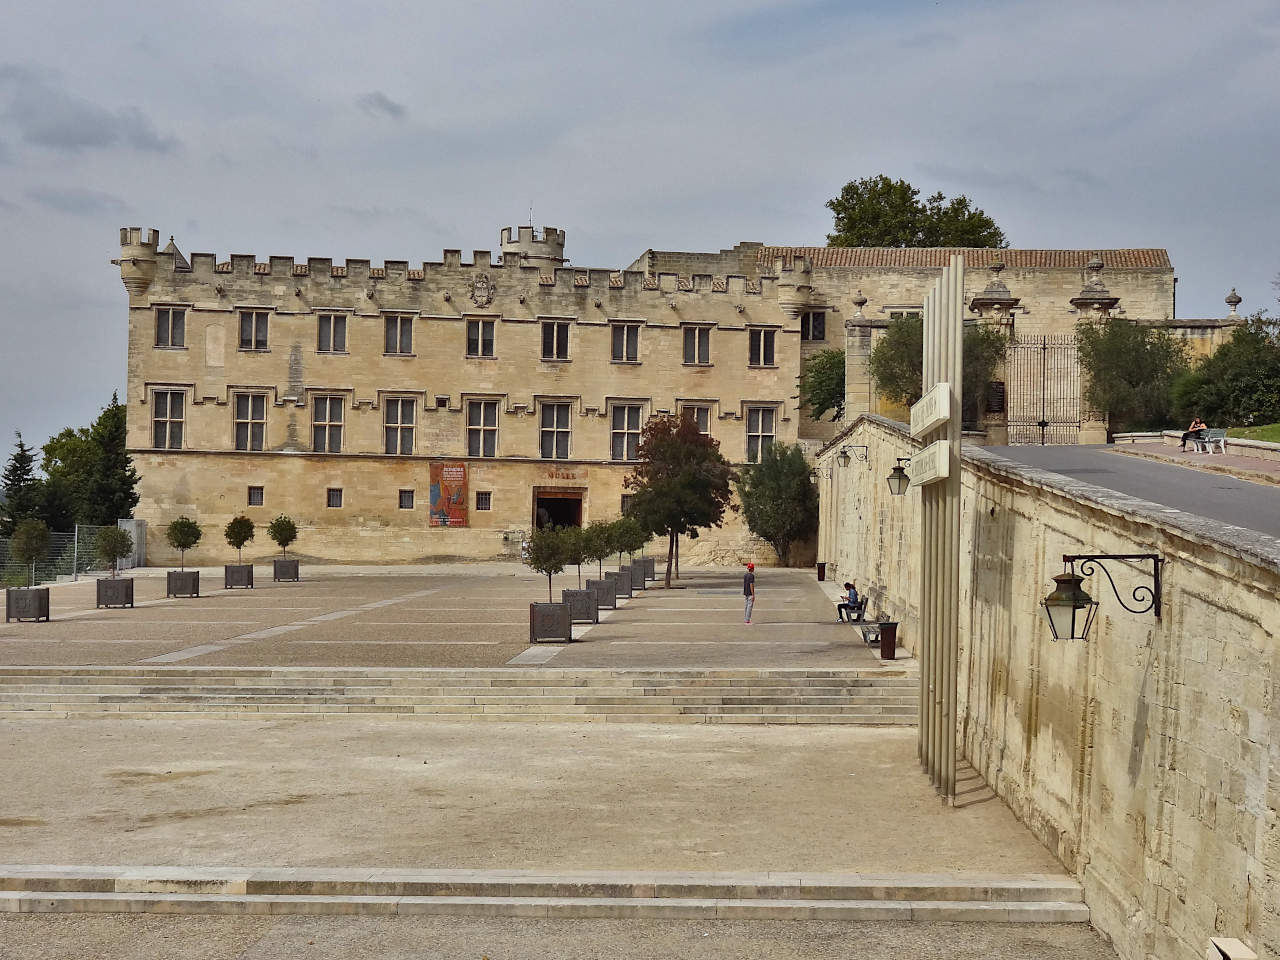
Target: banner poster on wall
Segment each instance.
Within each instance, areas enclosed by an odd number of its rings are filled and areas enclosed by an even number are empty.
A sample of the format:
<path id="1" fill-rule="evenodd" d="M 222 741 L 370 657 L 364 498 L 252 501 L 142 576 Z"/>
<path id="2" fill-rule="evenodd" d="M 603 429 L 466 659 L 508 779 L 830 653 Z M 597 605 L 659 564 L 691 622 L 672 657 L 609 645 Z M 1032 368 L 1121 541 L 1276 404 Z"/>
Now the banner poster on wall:
<path id="1" fill-rule="evenodd" d="M 432 462 L 430 466 L 430 502 L 429 523 L 431 527 L 466 527 L 468 523 L 468 500 L 466 464 L 461 462 L 447 463 Z"/>

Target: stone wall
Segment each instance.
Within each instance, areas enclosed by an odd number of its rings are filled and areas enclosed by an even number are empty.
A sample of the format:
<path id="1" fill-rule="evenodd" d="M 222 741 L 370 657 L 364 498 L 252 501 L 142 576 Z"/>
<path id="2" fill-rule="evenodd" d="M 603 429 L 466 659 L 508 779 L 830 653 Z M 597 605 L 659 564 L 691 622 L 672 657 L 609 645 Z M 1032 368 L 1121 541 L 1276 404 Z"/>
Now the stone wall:
<path id="1" fill-rule="evenodd" d="M 1084 884 L 1095 925 L 1110 937 L 1123 960 L 1191 960 L 1202 957 L 1210 935 L 1240 936 L 1264 957 L 1280 957 L 1276 872 L 1280 862 L 1275 810 L 1280 806 L 1280 734 L 1272 706 L 1280 636 L 1280 549 L 1273 539 L 1181 515 L 1170 517 L 1153 504 L 1011 463 L 978 448 L 965 449 L 958 713 L 964 753 L 999 795 Z M 902 636 L 909 649 L 917 646 L 919 494 L 893 499 L 884 480 L 896 456 L 908 456 L 914 447 L 900 424 L 864 416 L 818 457 L 824 501 L 818 557 L 869 589 L 873 605 L 903 622 Z M 1084 584 L 1102 605 L 1089 642 L 1053 642 L 1039 608 L 1065 553 L 1157 553 L 1165 558 L 1162 619 L 1123 611 L 1100 573 Z M 841 469 L 833 458 L 842 444 L 867 444 L 872 462 Z M 1149 577 L 1121 564 L 1115 575 L 1125 596 Z"/>

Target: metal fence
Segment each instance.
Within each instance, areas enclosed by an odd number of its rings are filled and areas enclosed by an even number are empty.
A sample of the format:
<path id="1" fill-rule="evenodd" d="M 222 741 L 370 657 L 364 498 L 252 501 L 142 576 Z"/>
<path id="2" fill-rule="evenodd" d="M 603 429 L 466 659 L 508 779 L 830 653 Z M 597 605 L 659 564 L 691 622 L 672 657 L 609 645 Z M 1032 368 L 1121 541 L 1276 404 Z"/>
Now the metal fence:
<path id="1" fill-rule="evenodd" d="M 35 583 L 44 583 L 67 577 L 72 577 L 103 567 L 96 555 L 96 537 L 103 526 L 77 525 L 73 533 L 51 533 L 50 546 L 45 556 L 35 563 Z M 11 553 L 9 540 L 0 538 L 0 586 L 26 586 L 31 569 L 14 559 Z"/>

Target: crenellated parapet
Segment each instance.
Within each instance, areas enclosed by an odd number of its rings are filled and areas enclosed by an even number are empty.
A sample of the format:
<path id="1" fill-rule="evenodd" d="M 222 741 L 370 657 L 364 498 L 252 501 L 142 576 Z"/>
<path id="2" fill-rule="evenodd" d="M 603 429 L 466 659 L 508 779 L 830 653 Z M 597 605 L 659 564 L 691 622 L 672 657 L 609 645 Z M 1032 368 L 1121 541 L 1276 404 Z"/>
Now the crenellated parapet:
<path id="1" fill-rule="evenodd" d="M 159 243 L 159 231 L 155 229 L 145 230 L 138 227 L 127 227 L 120 230 L 121 256 L 111 262 L 120 267 L 122 281 L 132 301 L 143 296 L 149 289 L 156 275 Z M 169 263 L 173 264 L 173 258 L 169 256 Z"/>

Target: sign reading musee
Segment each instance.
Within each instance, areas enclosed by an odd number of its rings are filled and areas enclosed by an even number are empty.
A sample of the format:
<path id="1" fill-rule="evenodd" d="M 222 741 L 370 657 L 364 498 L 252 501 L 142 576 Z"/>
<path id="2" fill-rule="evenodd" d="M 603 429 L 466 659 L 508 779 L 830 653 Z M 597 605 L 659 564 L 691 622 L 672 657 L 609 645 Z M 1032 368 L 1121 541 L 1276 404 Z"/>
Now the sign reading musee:
<path id="1" fill-rule="evenodd" d="M 946 440 L 938 440 L 911 457 L 910 470 L 910 477 L 912 485 L 925 485 L 948 477 L 950 464 L 950 443 Z"/>
<path id="2" fill-rule="evenodd" d="M 950 386 L 948 382 L 938 382 L 910 409 L 910 426 L 912 436 L 917 438 L 950 420 Z"/>

